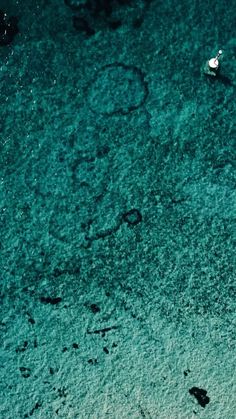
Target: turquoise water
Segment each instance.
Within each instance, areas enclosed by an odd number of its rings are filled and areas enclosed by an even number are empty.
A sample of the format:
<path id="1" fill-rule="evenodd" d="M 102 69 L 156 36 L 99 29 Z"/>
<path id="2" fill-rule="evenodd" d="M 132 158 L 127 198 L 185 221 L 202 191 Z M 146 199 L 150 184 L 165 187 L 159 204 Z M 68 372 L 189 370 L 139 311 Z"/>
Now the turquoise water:
<path id="1" fill-rule="evenodd" d="M 149 1 L 111 2 L 112 10 L 74 10 L 62 1 L 24 1 L 24 10 L 19 3 L 2 2 L 1 7 L 10 15 L 19 16 L 19 32 L 10 45 L 0 47 L 0 100 L 1 108 L 0 131 L 0 276 L 1 280 L 0 359 L 0 419 L 36 418 L 111 419 L 129 418 L 192 419 L 236 419 L 235 372 L 236 351 L 235 328 L 236 323 L 235 274 L 236 167 L 235 138 L 236 131 L 235 102 L 236 39 L 234 30 L 236 13 L 235 2 L 169 2 Z M 207 60 L 216 56 L 219 49 L 223 49 L 218 76 L 205 74 Z M 88 34 L 81 25 L 86 21 L 90 29 Z"/>

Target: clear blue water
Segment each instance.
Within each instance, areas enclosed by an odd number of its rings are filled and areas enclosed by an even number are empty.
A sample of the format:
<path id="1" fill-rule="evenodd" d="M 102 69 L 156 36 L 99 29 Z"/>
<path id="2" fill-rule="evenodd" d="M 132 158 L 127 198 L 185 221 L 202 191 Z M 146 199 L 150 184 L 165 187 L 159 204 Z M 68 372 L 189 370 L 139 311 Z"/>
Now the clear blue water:
<path id="1" fill-rule="evenodd" d="M 236 418 L 235 375 L 235 233 L 236 205 L 235 100 L 236 40 L 234 31 L 236 11 L 235 2 L 146 1 L 114 2 L 105 10 L 86 9 L 74 10 L 63 2 L 37 1 L 0 3 L 4 11 L 19 18 L 19 32 L 8 46 L 0 46 L 0 253 L 1 304 L 0 335 L 1 366 L 0 379 L 0 417 L 4 419 L 39 418 L 98 418 L 231 419 Z M 216 56 L 219 49 L 223 49 L 218 76 L 206 74 L 208 60 Z"/>

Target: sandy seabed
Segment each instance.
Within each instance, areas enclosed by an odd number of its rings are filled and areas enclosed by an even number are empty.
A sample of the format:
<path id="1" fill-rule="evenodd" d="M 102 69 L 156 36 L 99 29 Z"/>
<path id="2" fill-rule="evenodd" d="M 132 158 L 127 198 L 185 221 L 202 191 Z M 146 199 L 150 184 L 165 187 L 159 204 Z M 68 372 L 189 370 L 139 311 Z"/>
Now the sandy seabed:
<path id="1" fill-rule="evenodd" d="M 89 37 L 72 27 L 72 17 L 74 12 L 61 1 L 26 1 L 23 11 L 20 4 L 0 6 L 19 17 L 19 33 L 10 46 L 1 47 L 0 90 L 1 113 L 0 126 L 0 226 L 1 330 L 0 417 L 4 419 L 39 418 L 104 419 L 157 419 L 236 419 L 235 377 L 236 345 L 235 255 L 236 207 L 235 99 L 236 39 L 233 31 L 236 12 L 234 2 L 189 2 L 131 1 L 123 5 L 114 1 L 111 19 L 123 22 L 113 30 L 102 13 L 91 23 L 95 33 Z M 206 61 L 215 55 L 221 47 L 223 52 L 219 77 L 207 77 L 203 72 Z M 204 406 L 188 391 L 194 387 L 206 391 L 209 398 Z"/>

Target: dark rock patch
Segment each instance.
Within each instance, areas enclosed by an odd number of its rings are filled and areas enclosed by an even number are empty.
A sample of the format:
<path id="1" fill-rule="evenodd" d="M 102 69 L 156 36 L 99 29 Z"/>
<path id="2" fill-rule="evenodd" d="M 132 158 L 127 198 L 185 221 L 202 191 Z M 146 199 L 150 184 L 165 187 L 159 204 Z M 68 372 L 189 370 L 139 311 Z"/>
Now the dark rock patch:
<path id="1" fill-rule="evenodd" d="M 210 402 L 210 398 L 207 395 L 207 391 L 203 389 L 196 387 L 192 387 L 189 391 L 190 394 L 194 396 L 197 400 L 201 407 L 205 408 L 206 405 Z"/>

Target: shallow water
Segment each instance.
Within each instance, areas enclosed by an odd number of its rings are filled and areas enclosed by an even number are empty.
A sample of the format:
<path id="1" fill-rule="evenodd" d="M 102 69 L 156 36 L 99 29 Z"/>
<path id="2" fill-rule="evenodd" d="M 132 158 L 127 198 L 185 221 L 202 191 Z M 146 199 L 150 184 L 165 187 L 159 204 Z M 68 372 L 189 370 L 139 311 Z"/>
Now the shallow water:
<path id="1" fill-rule="evenodd" d="M 118 419 L 122 418 L 183 419 L 235 419 L 236 399 L 234 392 L 236 350 L 235 329 L 235 228 L 236 210 L 235 99 L 236 39 L 233 31 L 236 12 L 234 2 L 170 2 L 148 1 L 112 2 L 112 12 L 74 11 L 63 2 L 25 1 L 24 5 L 0 3 L 7 14 L 19 16 L 19 32 L 9 46 L 0 46 L 0 98 L 1 108 L 0 131 L 0 218 L 1 328 L 0 418 L 6 419 L 31 417 L 40 418 Z M 205 64 L 222 48 L 219 77 L 204 75 Z M 73 14 L 87 20 L 94 34 L 90 36 L 72 26 Z M 209 403 L 204 404 L 188 391 L 194 387 L 206 390 Z"/>

